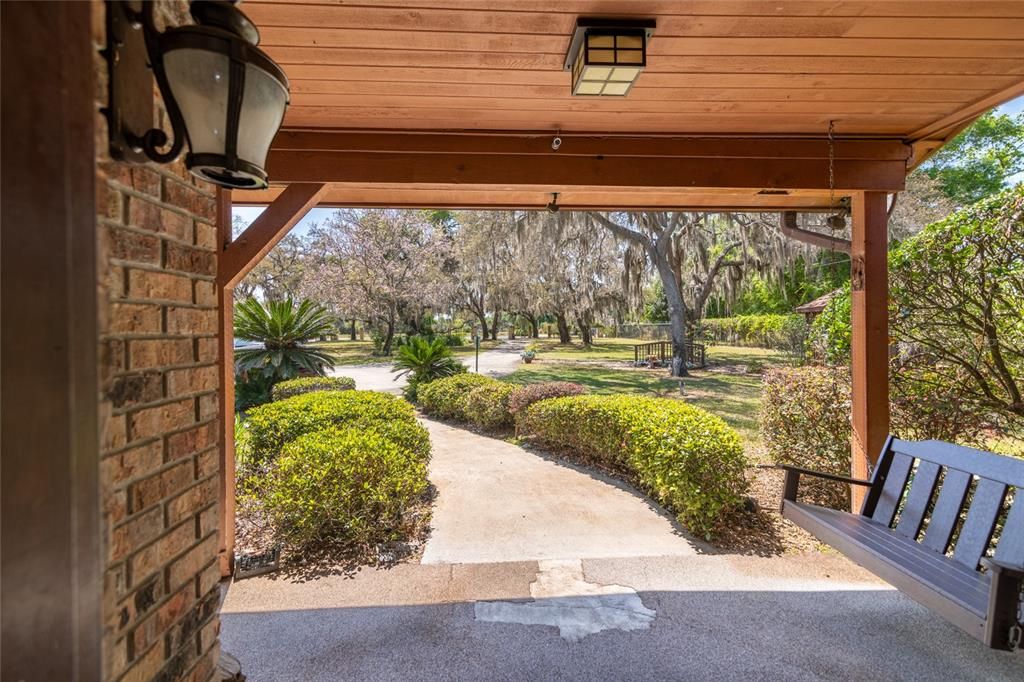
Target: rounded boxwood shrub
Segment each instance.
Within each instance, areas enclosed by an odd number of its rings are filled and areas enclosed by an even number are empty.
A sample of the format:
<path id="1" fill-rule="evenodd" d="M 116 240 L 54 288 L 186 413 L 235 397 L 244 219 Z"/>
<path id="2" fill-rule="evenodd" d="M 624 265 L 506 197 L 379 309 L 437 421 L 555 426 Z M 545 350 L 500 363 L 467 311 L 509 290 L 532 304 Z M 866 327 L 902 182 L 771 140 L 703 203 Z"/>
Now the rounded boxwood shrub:
<path id="1" fill-rule="evenodd" d="M 270 469 L 266 506 L 281 540 L 300 548 L 322 543 L 343 543 L 360 546 L 407 537 L 405 513 L 427 489 L 426 462 L 415 453 L 372 427 L 315 430 L 287 443 Z"/>
<path id="2" fill-rule="evenodd" d="M 467 421 L 466 408 L 468 395 L 471 390 L 480 386 L 500 384 L 497 380 L 483 375 L 472 373 L 465 373 L 435 380 L 419 387 L 417 399 L 420 406 L 428 414 L 444 418 Z"/>
<path id="3" fill-rule="evenodd" d="M 539 382 L 518 387 L 510 398 L 509 405 L 510 412 L 514 416 L 535 402 L 550 398 L 585 394 L 588 390 L 582 385 L 571 382 Z"/>
<path id="4" fill-rule="evenodd" d="M 287 443 L 305 434 L 329 428 L 347 426 L 384 429 L 392 429 L 394 438 L 425 461 L 429 456 L 429 438 L 426 430 L 416 422 L 414 410 L 408 402 L 400 398 L 379 392 L 351 390 L 307 393 L 264 405 L 250 411 L 247 423 L 250 436 L 250 453 L 253 460 L 258 463 L 274 459 Z"/>
<path id="5" fill-rule="evenodd" d="M 744 472 L 746 463 L 739 435 L 717 416 L 677 400 L 637 396 L 603 396 L 582 395 L 541 400 L 520 413 L 520 431 L 548 445 L 569 450 L 630 473 L 645 490 L 677 514 L 678 519 L 694 533 L 710 538 L 726 517 L 742 505 L 748 487 Z"/>
<path id="6" fill-rule="evenodd" d="M 512 415 L 509 409 L 510 399 L 517 387 L 496 380 L 493 384 L 485 384 L 472 389 L 467 396 L 466 401 L 465 412 L 468 420 L 478 426 L 488 429 L 494 429 L 512 425 Z"/>
<path id="7" fill-rule="evenodd" d="M 355 389 L 355 381 L 348 377 L 301 377 L 280 382 L 272 388 L 272 397 L 274 401 L 282 400 L 294 396 L 317 391 L 339 391 Z"/>

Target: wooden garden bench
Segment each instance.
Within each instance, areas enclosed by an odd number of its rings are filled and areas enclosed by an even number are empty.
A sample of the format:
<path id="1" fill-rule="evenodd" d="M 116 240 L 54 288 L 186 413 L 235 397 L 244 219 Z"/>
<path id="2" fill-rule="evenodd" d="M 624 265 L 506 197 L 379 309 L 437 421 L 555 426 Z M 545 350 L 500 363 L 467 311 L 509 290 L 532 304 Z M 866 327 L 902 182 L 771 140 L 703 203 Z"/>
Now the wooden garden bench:
<path id="1" fill-rule="evenodd" d="M 787 466 L 781 512 L 783 516 L 992 648 L 1011 650 L 1020 648 L 1024 605 L 1024 461 L 939 441 L 905 441 L 889 436 L 870 482 Z M 800 479 L 805 475 L 869 488 L 859 514 L 848 513 L 797 501 Z M 986 556 L 991 544 L 995 544 L 994 554 Z"/>

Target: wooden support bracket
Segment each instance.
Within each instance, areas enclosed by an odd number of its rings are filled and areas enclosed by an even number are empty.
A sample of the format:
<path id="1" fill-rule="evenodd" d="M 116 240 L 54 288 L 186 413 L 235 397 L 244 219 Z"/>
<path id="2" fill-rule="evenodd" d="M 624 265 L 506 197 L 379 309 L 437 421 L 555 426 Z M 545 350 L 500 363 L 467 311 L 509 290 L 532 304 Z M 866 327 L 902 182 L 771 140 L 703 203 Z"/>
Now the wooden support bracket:
<path id="1" fill-rule="evenodd" d="M 218 265 L 218 281 L 224 288 L 231 289 L 290 231 L 323 196 L 329 185 L 322 183 L 300 183 L 290 185 L 238 238 L 225 244 L 220 254 Z"/>

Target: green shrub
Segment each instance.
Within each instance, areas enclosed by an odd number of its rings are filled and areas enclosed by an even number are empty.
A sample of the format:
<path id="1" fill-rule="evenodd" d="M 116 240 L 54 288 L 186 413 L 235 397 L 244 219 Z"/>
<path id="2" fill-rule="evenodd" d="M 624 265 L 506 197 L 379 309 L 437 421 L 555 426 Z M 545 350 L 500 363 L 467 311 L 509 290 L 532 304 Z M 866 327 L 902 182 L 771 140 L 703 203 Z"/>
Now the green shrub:
<path id="1" fill-rule="evenodd" d="M 317 391 L 339 391 L 355 389 L 355 381 L 348 377 L 302 377 L 277 383 L 272 390 L 272 395 L 274 402 L 294 396 Z"/>
<path id="2" fill-rule="evenodd" d="M 267 376 L 262 373 L 235 373 L 235 411 L 243 411 L 272 401 L 272 390 L 276 382 L 274 377 Z"/>
<path id="3" fill-rule="evenodd" d="M 777 464 L 790 464 L 837 475 L 849 475 L 851 455 L 851 388 L 848 368 L 809 366 L 798 368 L 776 368 L 764 374 L 761 416 L 761 432 L 768 457 Z M 942 382 L 933 385 L 921 382 L 924 369 L 911 374 L 896 369 L 894 364 L 890 389 L 890 431 L 900 437 L 915 440 L 937 439 L 981 447 L 985 445 L 985 419 L 978 412 L 965 408 L 963 395 Z M 849 509 L 849 487 L 808 478 L 801 486 L 802 497 L 811 502 L 839 509 Z"/>
<path id="4" fill-rule="evenodd" d="M 795 465 L 818 471 L 846 476 L 850 475 L 850 458 L 851 414 L 849 372 L 844 368 L 809 366 L 810 367 L 772 369 L 764 374 L 761 413 L 761 433 L 769 459 L 774 463 Z M 801 483 L 802 499 L 839 509 L 849 509 L 849 486 L 808 478 Z"/>
<path id="5" fill-rule="evenodd" d="M 794 314 L 789 315 L 767 314 L 765 315 L 743 315 L 721 318 L 708 318 L 701 321 L 699 333 L 700 337 L 716 342 L 735 345 L 764 347 L 792 352 L 802 352 L 806 330 L 806 324 L 802 316 Z"/>
<path id="6" fill-rule="evenodd" d="M 391 429 L 390 435 L 403 446 L 416 453 L 425 461 L 429 456 L 429 439 L 425 430 L 416 422 L 413 408 L 409 403 L 397 397 L 378 392 L 353 390 L 349 391 L 318 392 L 299 395 L 253 409 L 249 414 L 247 423 L 251 438 L 251 454 L 255 462 L 267 462 L 277 457 L 287 443 L 303 435 L 328 428 L 345 426 L 373 428 L 384 431 Z"/>
<path id="7" fill-rule="evenodd" d="M 512 415 L 509 408 L 511 397 L 516 390 L 515 386 L 497 381 L 492 384 L 484 384 L 473 389 L 467 394 L 465 412 L 469 421 L 480 427 L 488 429 L 494 429 L 512 425 Z"/>
<path id="8" fill-rule="evenodd" d="M 710 537 L 730 513 L 741 507 L 747 488 L 744 472 L 746 463 L 739 436 L 718 417 L 696 407 L 671 399 L 634 396 L 603 396 L 583 395 L 542 400 L 531 405 L 519 415 L 521 432 L 551 446 L 567 449 L 634 475 L 641 486 L 676 513 L 679 519 L 694 533 Z"/>
<path id="9" fill-rule="evenodd" d="M 472 389 L 480 386 L 501 383 L 494 379 L 483 375 L 472 373 L 466 373 L 435 380 L 420 387 L 418 393 L 418 403 L 426 413 L 435 416 L 463 421 L 467 421 L 466 408 L 468 394 Z"/>
<path id="10" fill-rule="evenodd" d="M 405 537 L 405 513 L 427 488 L 426 464 L 423 459 L 374 428 L 358 427 L 314 431 L 301 436 L 286 445 L 270 470 L 266 507 L 282 540 L 295 546 L 304 547 L 324 542 L 366 545 Z"/>
<path id="11" fill-rule="evenodd" d="M 518 387 L 512 395 L 509 401 L 509 408 L 513 417 L 535 402 L 550 398 L 585 394 L 588 390 L 584 386 L 571 382 L 553 382 L 539 382 Z"/>

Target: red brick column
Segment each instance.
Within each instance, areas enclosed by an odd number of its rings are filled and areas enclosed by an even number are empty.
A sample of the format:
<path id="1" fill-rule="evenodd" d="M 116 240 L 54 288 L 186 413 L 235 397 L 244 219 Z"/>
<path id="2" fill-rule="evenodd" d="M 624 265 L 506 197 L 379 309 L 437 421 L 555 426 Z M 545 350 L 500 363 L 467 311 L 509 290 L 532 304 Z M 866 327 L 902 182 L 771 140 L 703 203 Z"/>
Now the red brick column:
<path id="1" fill-rule="evenodd" d="M 217 542 L 219 521 L 218 322 L 216 287 L 217 243 L 214 188 L 191 177 L 179 163 L 162 166 L 130 166 L 108 160 L 105 122 L 99 117 L 97 172 L 99 261 L 101 479 L 105 546 L 103 665 L 105 679 L 209 679 L 215 670 L 219 647 Z M 94 1 L 94 40 L 102 48 L 105 7 Z M 98 106 L 105 104 L 106 67 L 97 56 Z M 162 3 L 176 24 L 185 21 L 186 2 Z"/>

